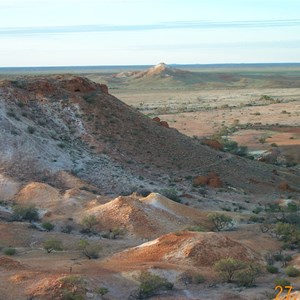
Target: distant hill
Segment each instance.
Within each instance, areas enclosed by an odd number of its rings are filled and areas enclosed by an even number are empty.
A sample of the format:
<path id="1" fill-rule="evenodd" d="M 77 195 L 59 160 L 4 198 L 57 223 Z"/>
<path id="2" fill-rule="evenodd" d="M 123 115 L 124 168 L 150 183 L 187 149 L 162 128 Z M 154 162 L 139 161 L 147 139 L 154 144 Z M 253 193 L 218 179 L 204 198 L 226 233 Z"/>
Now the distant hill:
<path id="1" fill-rule="evenodd" d="M 191 72 L 179 69 L 172 67 L 169 66 L 164 63 L 159 63 L 159 64 L 149 68 L 147 70 L 143 71 L 123 72 L 119 73 L 115 75 L 116 78 L 120 78 L 129 77 L 137 79 L 144 78 L 151 78 L 155 77 L 160 78 L 172 77 L 176 79 L 176 76 L 185 75 L 191 73 Z"/>
<path id="2" fill-rule="evenodd" d="M 96 81 L 101 80 L 107 82 L 111 88 L 146 89 L 201 89 L 236 88 L 283 88 L 298 87 L 298 83 L 300 78 L 300 71 L 297 65 L 261 65 L 257 64 L 251 65 L 209 65 L 205 67 L 201 66 L 198 67 L 194 66 L 168 65 L 164 63 L 160 63 L 147 69 L 143 66 L 138 70 L 135 68 L 131 70 L 126 69 L 118 73 L 101 76 L 94 74 L 88 74 L 88 77 Z"/>

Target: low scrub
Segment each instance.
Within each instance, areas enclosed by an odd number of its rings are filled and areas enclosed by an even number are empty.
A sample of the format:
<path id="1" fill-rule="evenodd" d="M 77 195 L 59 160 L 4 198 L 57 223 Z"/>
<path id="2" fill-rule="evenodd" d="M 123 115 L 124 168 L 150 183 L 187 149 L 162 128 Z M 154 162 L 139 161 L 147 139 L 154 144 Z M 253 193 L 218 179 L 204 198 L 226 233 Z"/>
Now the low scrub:
<path id="1" fill-rule="evenodd" d="M 245 262 L 237 259 L 231 258 L 226 258 L 220 260 L 215 263 L 214 268 L 218 272 L 221 279 L 228 283 L 236 282 L 239 286 L 250 287 L 254 285 L 255 280 L 260 273 L 261 275 L 262 269 L 259 264 L 249 262 Z"/>
<path id="2" fill-rule="evenodd" d="M 162 189 L 164 190 L 160 190 L 160 194 L 168 198 L 169 199 L 179 203 L 181 202 L 181 200 L 178 195 L 177 191 L 174 189 Z"/>
<path id="3" fill-rule="evenodd" d="M 279 272 L 279 271 L 278 267 L 277 267 L 273 265 L 267 265 L 266 268 L 269 273 L 274 274 Z"/>
<path id="4" fill-rule="evenodd" d="M 49 222 L 44 222 L 43 224 L 42 222 L 42 226 L 45 230 L 49 231 L 53 230 L 55 226 L 51 223 Z"/>
<path id="5" fill-rule="evenodd" d="M 60 240 L 54 239 L 50 239 L 44 242 L 44 249 L 48 252 L 46 253 L 51 253 L 53 251 L 62 251 L 62 241 Z"/>
<path id="6" fill-rule="evenodd" d="M 212 222 L 216 231 L 228 230 L 231 229 L 234 225 L 234 221 L 231 217 L 221 213 L 212 213 L 208 215 L 208 219 Z"/>
<path id="7" fill-rule="evenodd" d="M 142 272 L 139 278 L 140 283 L 138 299 L 145 299 L 153 296 L 157 294 L 159 291 L 164 290 L 170 290 L 173 288 L 173 284 L 169 282 L 164 278 L 161 277 L 157 275 L 151 274 L 150 272 L 144 271 L 146 272 Z"/>
<path id="8" fill-rule="evenodd" d="M 296 277 L 300 275 L 300 270 L 296 268 L 293 266 L 289 266 L 285 268 L 285 272 L 287 276 L 288 275 L 290 277 Z"/>
<path id="9" fill-rule="evenodd" d="M 12 219 L 16 221 L 27 221 L 31 222 L 40 220 L 39 219 L 38 209 L 33 206 L 28 206 L 17 205 L 13 206 L 13 212 Z"/>
<path id="10" fill-rule="evenodd" d="M 79 248 L 81 249 L 83 254 L 89 259 L 95 259 L 99 258 L 99 253 L 101 249 L 98 245 L 92 245 L 86 240 L 80 240 L 79 244 Z"/>
<path id="11" fill-rule="evenodd" d="M 16 254 L 16 249 L 11 247 L 7 248 L 6 247 L 3 251 L 5 255 L 7 255 L 12 256 Z"/>

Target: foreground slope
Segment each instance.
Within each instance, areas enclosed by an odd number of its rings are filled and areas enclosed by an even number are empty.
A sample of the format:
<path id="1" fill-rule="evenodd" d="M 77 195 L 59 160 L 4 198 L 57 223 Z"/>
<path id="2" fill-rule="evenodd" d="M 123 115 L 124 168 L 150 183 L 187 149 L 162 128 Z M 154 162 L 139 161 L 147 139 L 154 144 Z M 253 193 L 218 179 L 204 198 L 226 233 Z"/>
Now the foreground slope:
<path id="1" fill-rule="evenodd" d="M 259 188 L 262 193 L 271 190 L 277 190 L 277 186 L 285 177 L 296 183 L 298 179 L 297 174 L 285 173 L 282 178 L 272 174 L 273 167 L 215 151 L 186 136 L 171 128 L 165 128 L 108 94 L 107 87 L 90 81 L 84 78 L 71 76 L 54 76 L 50 77 L 26 77 L 11 81 L 2 81 L 0 85 L 0 110 L 1 140 L 6 142 L 0 144 L 1 160 L 1 168 L 9 175 L 18 176 L 22 179 L 42 179 L 50 181 L 56 172 L 66 170 L 93 184 L 105 192 L 124 192 L 133 186 L 156 187 L 158 182 L 166 184 L 170 179 L 183 180 L 187 176 L 195 176 L 214 171 L 218 173 L 225 184 L 238 188 L 255 191 Z M 170 177 L 163 178 L 162 174 L 166 174 Z M 157 177 L 158 172 L 162 178 Z"/>

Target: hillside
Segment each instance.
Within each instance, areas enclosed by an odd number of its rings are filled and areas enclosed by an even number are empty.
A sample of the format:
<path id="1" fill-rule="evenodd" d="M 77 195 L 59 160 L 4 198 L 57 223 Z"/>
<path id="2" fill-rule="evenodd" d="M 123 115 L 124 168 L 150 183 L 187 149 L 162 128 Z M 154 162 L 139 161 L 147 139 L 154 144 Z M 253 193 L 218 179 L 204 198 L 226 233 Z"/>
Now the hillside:
<path id="1" fill-rule="evenodd" d="M 0 145 L 1 157 L 1 168 L 8 175 L 15 176 L 22 180 L 44 180 L 57 185 L 64 184 L 59 176 L 52 176 L 63 169 L 92 184 L 104 192 L 113 193 L 127 192 L 134 186 L 142 186 L 153 189 L 162 185 L 171 180 L 183 181 L 183 184 L 188 184 L 184 178 L 190 176 L 204 175 L 210 172 L 217 172 L 226 185 L 248 190 L 264 192 L 270 189 L 276 189 L 279 183 L 286 180 L 297 183 L 297 174 L 287 174 L 274 177 L 272 171 L 275 167 L 215 151 L 186 136 L 171 128 L 166 128 L 162 126 L 123 103 L 108 93 L 106 87 L 83 78 L 71 76 L 54 76 L 50 77 L 26 77 L 13 81 L 2 81 L 0 87 L 0 111 L 1 139 L 6 141 Z M 156 174 L 160 174 L 159 181 Z"/>

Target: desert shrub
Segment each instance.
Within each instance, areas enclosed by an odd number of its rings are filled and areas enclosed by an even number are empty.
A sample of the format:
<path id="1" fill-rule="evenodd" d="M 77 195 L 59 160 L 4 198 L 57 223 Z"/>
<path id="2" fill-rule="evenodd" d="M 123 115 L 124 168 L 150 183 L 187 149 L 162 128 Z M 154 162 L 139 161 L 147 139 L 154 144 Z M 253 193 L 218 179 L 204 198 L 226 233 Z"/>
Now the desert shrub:
<path id="1" fill-rule="evenodd" d="M 290 277 L 296 277 L 300 275 L 300 270 L 298 269 L 293 266 L 290 266 L 286 267 L 284 271 L 285 271 L 286 275 L 288 275 Z"/>
<path id="2" fill-rule="evenodd" d="M 231 258 L 226 258 L 220 260 L 216 262 L 214 266 L 215 270 L 219 273 L 219 275 L 224 281 L 228 283 L 235 282 L 240 286 L 249 287 L 253 286 L 254 282 L 258 275 L 262 273 L 262 269 L 260 265 L 256 263 L 246 262 L 237 259 Z"/>
<path id="3" fill-rule="evenodd" d="M 51 223 L 49 222 L 44 222 L 43 224 L 42 222 L 42 226 L 45 230 L 49 231 L 53 230 L 55 226 Z"/>
<path id="4" fill-rule="evenodd" d="M 237 142 L 225 139 L 224 138 L 222 142 L 224 151 L 230 152 L 232 153 L 236 153 L 239 147 L 238 148 L 238 144 Z"/>
<path id="5" fill-rule="evenodd" d="M 96 293 L 101 295 L 102 296 L 103 296 L 109 292 L 109 289 L 105 287 L 100 287 L 95 290 Z"/>
<path id="6" fill-rule="evenodd" d="M 146 271 L 142 272 L 139 278 L 140 283 L 139 292 L 139 299 L 143 299 L 148 298 L 155 295 L 156 294 L 161 290 L 169 290 L 173 288 L 173 284 L 169 282 L 164 278 L 160 277 L 161 276 L 151 274 L 150 272 Z"/>
<path id="7" fill-rule="evenodd" d="M 262 270 L 260 265 L 253 263 L 248 263 L 250 264 L 246 264 L 246 268 L 242 270 L 237 272 L 236 276 L 236 280 L 239 286 L 250 287 L 254 285 L 255 280 L 260 273 L 261 275 Z"/>
<path id="8" fill-rule="evenodd" d="M 111 228 L 109 234 L 111 239 L 116 239 L 120 236 L 124 234 L 124 231 L 120 228 L 116 227 L 112 229 Z"/>
<path id="9" fill-rule="evenodd" d="M 120 228 L 116 227 L 116 228 L 111 229 L 107 232 L 103 233 L 102 236 L 103 238 L 112 239 L 116 239 L 122 235 L 124 234 L 124 230 Z"/>
<path id="10" fill-rule="evenodd" d="M 69 234 L 71 233 L 73 229 L 72 225 L 68 225 L 64 226 L 61 230 L 61 232 Z"/>
<path id="11" fill-rule="evenodd" d="M 201 274 L 197 274 L 192 277 L 192 281 L 197 284 L 200 284 L 205 282 L 205 279 L 203 275 Z"/>
<path id="12" fill-rule="evenodd" d="M 214 269 L 218 272 L 220 277 L 224 280 L 229 283 L 233 282 L 233 281 L 235 277 L 238 272 L 239 271 L 245 268 L 245 263 L 242 261 L 232 258 L 225 258 L 218 261 L 214 264 Z"/>
<path id="13" fill-rule="evenodd" d="M 85 216 L 82 220 L 81 224 L 83 227 L 82 233 L 91 233 L 94 226 L 98 224 L 98 220 L 97 220 L 95 215 L 88 215 L 90 216 Z"/>
<path id="14" fill-rule="evenodd" d="M 144 197 L 147 197 L 150 193 L 151 195 L 151 191 L 143 188 L 138 189 L 136 192 L 138 192 L 136 193 Z"/>
<path id="15" fill-rule="evenodd" d="M 258 214 L 263 211 L 263 208 L 258 206 L 256 207 L 255 208 L 252 212 L 255 214 Z"/>
<path id="16" fill-rule="evenodd" d="M 180 203 L 181 201 L 176 190 L 174 189 L 161 189 L 159 193 L 164 196 L 171 200 L 175 201 L 176 202 Z"/>
<path id="17" fill-rule="evenodd" d="M 53 299 L 70 300 L 83 300 L 85 299 L 84 295 L 86 290 L 84 286 L 84 282 L 82 278 L 78 276 L 72 275 L 68 276 L 66 276 L 59 279 L 61 288 L 54 292 L 55 295 L 51 295 L 53 296 L 57 296 L 58 297 L 53 297 Z"/>
<path id="18" fill-rule="evenodd" d="M 5 256 L 6 255 L 12 256 L 16 254 L 16 249 L 11 247 L 7 247 L 9 248 L 5 248 L 3 252 L 4 252 Z"/>
<path id="19" fill-rule="evenodd" d="M 82 251 L 83 254 L 89 259 L 95 259 L 99 258 L 99 254 L 100 248 L 98 245 L 92 245 L 86 240 L 80 240 L 79 243 L 79 247 Z"/>
<path id="20" fill-rule="evenodd" d="M 27 132 L 31 134 L 32 134 L 36 131 L 35 127 L 31 126 L 28 126 L 27 128 Z"/>
<path id="21" fill-rule="evenodd" d="M 291 255 L 285 255 L 284 257 L 284 261 L 288 262 L 292 260 L 293 259 Z"/>
<path id="22" fill-rule="evenodd" d="M 267 265 L 266 268 L 269 273 L 274 274 L 279 272 L 278 267 L 277 267 L 273 265 Z"/>
<path id="23" fill-rule="evenodd" d="M 17 205 L 13 206 L 13 214 L 12 216 L 13 220 L 20 221 L 25 220 L 30 222 L 39 220 L 39 216 L 37 208 L 36 208 L 33 206 L 28 206 Z"/>
<path id="24" fill-rule="evenodd" d="M 266 95 L 260 95 L 262 96 L 258 99 L 261 101 L 262 100 L 275 101 L 273 97 Z"/>
<path id="25" fill-rule="evenodd" d="M 279 277 L 275 278 L 274 282 L 274 286 L 280 286 L 284 287 L 286 286 L 290 286 L 290 281 L 289 281 L 286 279 L 282 277 Z"/>
<path id="26" fill-rule="evenodd" d="M 251 215 L 253 216 L 250 216 L 248 220 L 249 220 L 249 222 L 257 223 L 261 223 L 265 220 L 264 219 L 263 217 L 260 217 L 256 215 Z"/>
<path id="27" fill-rule="evenodd" d="M 203 232 L 205 232 L 205 228 L 201 227 L 203 226 L 197 225 L 193 225 L 195 226 L 190 226 L 186 228 L 188 231 Z"/>
<path id="28" fill-rule="evenodd" d="M 266 142 L 266 137 L 262 137 L 258 139 L 259 142 L 263 144 Z"/>
<path id="29" fill-rule="evenodd" d="M 65 290 L 62 292 L 62 294 L 60 299 L 63 300 L 84 300 L 84 296 L 78 294 L 77 295 L 75 291 L 71 291 Z"/>
<path id="30" fill-rule="evenodd" d="M 62 242 L 61 240 L 53 239 L 49 239 L 44 242 L 44 249 L 48 252 L 46 253 L 51 253 L 53 251 L 62 251 Z"/>
<path id="31" fill-rule="evenodd" d="M 283 261 L 284 257 L 282 253 L 280 252 L 276 253 L 273 254 L 273 259 L 276 261 Z"/>
<path id="32" fill-rule="evenodd" d="M 275 235 L 276 233 L 277 238 L 287 243 L 292 244 L 299 244 L 300 240 L 300 231 L 295 224 L 290 224 L 281 222 L 277 222 L 274 231 Z"/>
<path id="33" fill-rule="evenodd" d="M 231 217 L 221 213 L 212 213 L 208 215 L 208 219 L 213 223 L 215 230 L 220 231 L 224 230 L 229 229 L 234 226 L 234 221 Z"/>

